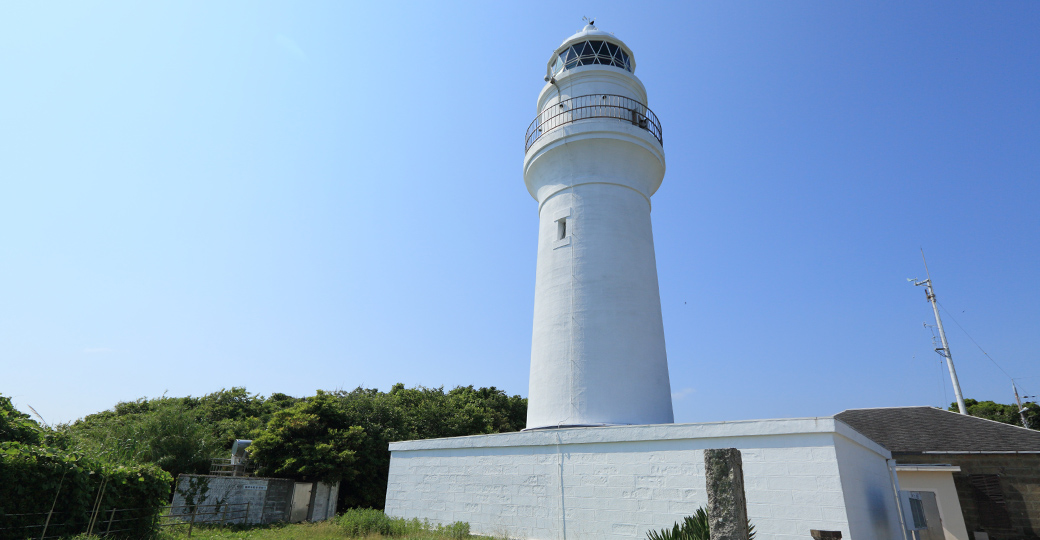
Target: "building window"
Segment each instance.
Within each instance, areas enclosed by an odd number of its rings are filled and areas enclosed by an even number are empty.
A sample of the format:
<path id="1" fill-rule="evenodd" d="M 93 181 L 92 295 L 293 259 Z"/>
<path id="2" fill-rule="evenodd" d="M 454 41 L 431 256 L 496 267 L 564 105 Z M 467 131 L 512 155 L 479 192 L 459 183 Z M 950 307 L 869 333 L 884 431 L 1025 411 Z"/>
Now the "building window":
<path id="1" fill-rule="evenodd" d="M 999 481 L 999 475 L 975 474 L 967 476 L 971 487 L 972 494 L 979 517 L 979 524 L 985 529 L 1006 529 L 1011 528 L 1011 522 L 1005 499 Z"/>
<path id="2" fill-rule="evenodd" d="M 562 240 L 566 238 L 567 234 L 567 222 L 566 218 L 562 218 L 557 221 L 557 236 L 556 240 Z"/>
<path id="3" fill-rule="evenodd" d="M 909 497 L 909 503 L 912 519 L 912 524 L 913 530 L 926 529 L 927 525 L 924 508 L 922 499 L 921 499 L 919 494 L 915 497 L 913 496 Z"/>
<path id="4" fill-rule="evenodd" d="M 614 66 L 630 72 L 632 71 L 630 58 L 620 46 L 606 41 L 590 40 L 575 44 L 559 53 L 553 64 L 552 71 L 553 76 L 565 70 L 580 66 L 597 64 Z"/>

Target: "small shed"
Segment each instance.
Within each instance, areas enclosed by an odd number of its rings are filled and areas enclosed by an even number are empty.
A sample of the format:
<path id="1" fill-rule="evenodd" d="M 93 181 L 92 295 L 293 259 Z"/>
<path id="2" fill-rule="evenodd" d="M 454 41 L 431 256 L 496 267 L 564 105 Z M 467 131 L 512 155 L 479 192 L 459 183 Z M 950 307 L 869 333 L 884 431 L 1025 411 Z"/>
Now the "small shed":
<path id="1" fill-rule="evenodd" d="M 943 535 L 933 540 L 976 540 L 1040 538 L 1040 431 L 1028 429 L 930 407 L 896 407 L 892 408 L 849 409 L 834 417 L 889 450 L 894 460 L 901 490 L 929 494 L 936 502 L 943 526 Z"/>
<path id="2" fill-rule="evenodd" d="M 198 523 L 215 522 L 245 524 L 262 524 L 278 522 L 322 521 L 335 516 L 338 497 L 339 482 L 332 484 L 317 482 L 300 482 L 289 479 L 241 476 L 183 474 L 178 476 L 172 507 L 171 516 L 183 515 L 187 519 L 202 506 L 209 510 L 195 516 L 194 521 Z M 222 512 L 220 508 L 231 508 L 231 512 Z"/>

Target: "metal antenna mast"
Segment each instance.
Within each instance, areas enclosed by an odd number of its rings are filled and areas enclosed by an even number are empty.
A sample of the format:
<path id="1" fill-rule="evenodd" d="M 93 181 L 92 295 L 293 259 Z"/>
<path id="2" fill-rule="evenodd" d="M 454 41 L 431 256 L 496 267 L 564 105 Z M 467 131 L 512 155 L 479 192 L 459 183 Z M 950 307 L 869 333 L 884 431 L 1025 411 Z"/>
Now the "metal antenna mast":
<path id="1" fill-rule="evenodd" d="M 1013 380 L 1013 389 L 1021 420 L 1024 428 L 1031 428 L 1026 418 L 1025 413 L 1027 409 L 1023 408 L 1021 400 L 1018 393 L 1016 385 Z"/>
<path id="2" fill-rule="evenodd" d="M 959 411 L 961 414 L 968 415 L 967 411 L 953 362 L 950 350 L 940 317 L 938 307 L 926 261 L 922 248 L 921 252 L 926 272 L 926 280 L 911 279 L 915 286 L 926 286 L 926 296 L 931 305 L 932 305 L 941 342 L 943 348 L 936 348 L 936 350 L 946 361 L 951 378 Z"/>

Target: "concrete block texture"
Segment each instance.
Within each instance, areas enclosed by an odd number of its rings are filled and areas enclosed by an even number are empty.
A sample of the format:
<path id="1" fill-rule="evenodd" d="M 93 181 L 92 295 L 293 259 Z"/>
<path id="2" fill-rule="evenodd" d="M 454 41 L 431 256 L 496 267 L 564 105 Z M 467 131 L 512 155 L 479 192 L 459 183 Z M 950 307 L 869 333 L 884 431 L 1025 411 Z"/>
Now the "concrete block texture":
<path id="1" fill-rule="evenodd" d="M 747 508 L 743 478 L 743 469 L 740 450 L 734 448 L 704 450 L 704 459 L 708 502 L 707 507 L 711 540 L 749 540 Z"/>
<path id="2" fill-rule="evenodd" d="M 385 512 L 392 516 L 425 519 L 435 523 L 469 522 L 473 533 L 531 540 L 624 539 L 645 538 L 647 530 L 669 527 L 708 503 L 704 449 L 735 448 L 742 454 L 747 513 L 760 539 L 807 539 L 810 529 L 843 531 L 846 538 L 889 540 L 892 529 L 885 519 L 898 519 L 894 499 L 860 497 L 859 492 L 874 494 L 892 493 L 891 479 L 885 475 L 888 452 L 844 425 L 827 418 L 713 423 L 573 428 L 393 443 Z M 843 462 L 855 477 L 846 489 L 840 470 Z M 850 535 L 850 522 L 863 523 L 862 534 Z M 795 466 L 799 474 L 791 476 L 789 466 Z"/>
<path id="3" fill-rule="evenodd" d="M 239 524 L 264 524 L 291 520 L 290 512 L 297 483 L 288 479 L 256 477 L 236 477 L 182 474 L 178 476 L 172 503 L 174 513 L 189 516 L 196 505 L 207 507 L 208 514 L 194 518 L 196 523 L 215 522 Z M 308 499 L 302 502 L 306 512 L 304 519 L 311 521 L 319 521 L 334 517 L 340 482 L 334 484 L 316 483 L 305 483 L 308 488 Z"/>

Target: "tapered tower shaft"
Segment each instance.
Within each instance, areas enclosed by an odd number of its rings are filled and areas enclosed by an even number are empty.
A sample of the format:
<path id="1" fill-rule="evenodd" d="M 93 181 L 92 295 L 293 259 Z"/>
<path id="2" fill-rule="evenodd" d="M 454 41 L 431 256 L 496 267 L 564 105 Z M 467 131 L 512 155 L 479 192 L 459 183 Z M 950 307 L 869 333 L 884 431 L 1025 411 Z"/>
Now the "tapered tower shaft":
<path id="1" fill-rule="evenodd" d="M 552 55 L 537 108 L 538 114 L 527 133 L 524 175 L 527 188 L 538 203 L 539 229 L 527 429 L 587 425 L 671 423 L 673 416 L 650 213 L 652 196 L 663 180 L 665 165 L 660 124 L 647 106 L 646 90 L 633 73 L 636 64 L 630 49 L 615 37 L 590 25 L 564 42 Z"/>

